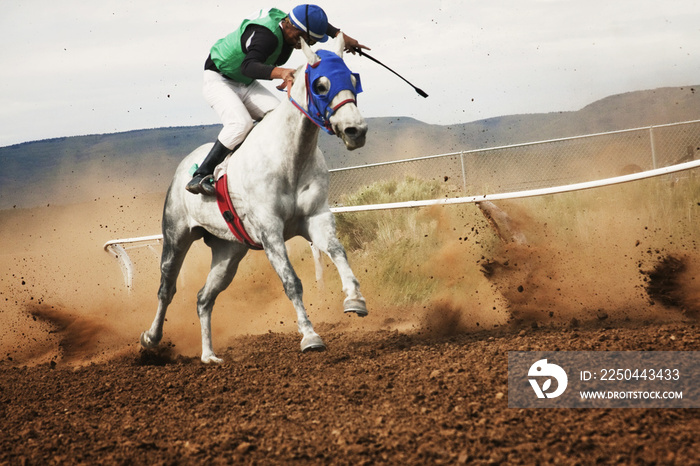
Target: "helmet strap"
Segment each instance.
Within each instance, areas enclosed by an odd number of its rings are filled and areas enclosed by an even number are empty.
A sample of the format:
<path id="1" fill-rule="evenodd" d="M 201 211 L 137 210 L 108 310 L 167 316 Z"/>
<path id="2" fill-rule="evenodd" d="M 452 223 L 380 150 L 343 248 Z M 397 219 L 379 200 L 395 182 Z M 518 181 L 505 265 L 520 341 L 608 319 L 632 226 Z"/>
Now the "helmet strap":
<path id="1" fill-rule="evenodd" d="M 306 4 L 305 10 L 306 22 L 306 27 L 307 43 L 311 45 L 310 29 L 308 13 L 309 8 L 309 4 Z"/>

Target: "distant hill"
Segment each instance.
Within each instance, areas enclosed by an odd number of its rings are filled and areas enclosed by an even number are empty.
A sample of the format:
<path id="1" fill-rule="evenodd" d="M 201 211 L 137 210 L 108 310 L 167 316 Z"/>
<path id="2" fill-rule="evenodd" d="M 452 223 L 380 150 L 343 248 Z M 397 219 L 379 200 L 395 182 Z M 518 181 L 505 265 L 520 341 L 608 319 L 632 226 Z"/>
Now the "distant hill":
<path id="1" fill-rule="evenodd" d="M 371 119 L 367 146 L 352 153 L 339 154 L 338 159 L 343 165 L 361 164 L 444 153 L 575 136 L 700 119 L 700 86 L 690 86 L 682 88 L 665 88 L 614 95 L 595 102 L 577 111 L 501 116 L 468 123 L 442 126 L 425 124 L 409 118 L 393 118 Z M 330 154 L 333 148 L 324 148 L 327 139 L 320 142 L 324 153 Z M 329 165 L 335 160 L 330 157 Z M 375 133 L 381 137 L 372 137 Z M 354 163 L 346 163 L 347 159 Z"/>
<path id="2" fill-rule="evenodd" d="M 215 140 L 220 126 L 205 126 L 160 128 L 110 134 L 68 137 L 31 142 L 0 148 L 0 209 L 48 204 L 80 202 L 95 197 L 103 197 L 113 192 L 123 194 L 130 191 L 137 193 L 165 191 L 176 166 L 183 157 L 200 145 Z"/>
<path id="3" fill-rule="evenodd" d="M 176 166 L 183 157 L 201 144 L 214 141 L 221 125 L 148 129 L 120 133 L 60 138 L 31 142 L 0 148 L 0 209 L 79 202 L 100 197 L 165 191 Z M 318 141 L 330 168 L 337 168 L 451 152 L 640 127 L 700 119 L 700 86 L 690 86 L 681 88 L 665 88 L 614 95 L 595 102 L 577 111 L 503 116 L 456 125 L 432 125 L 407 117 L 370 118 L 367 146 L 349 153 L 337 138 L 322 133 Z"/>

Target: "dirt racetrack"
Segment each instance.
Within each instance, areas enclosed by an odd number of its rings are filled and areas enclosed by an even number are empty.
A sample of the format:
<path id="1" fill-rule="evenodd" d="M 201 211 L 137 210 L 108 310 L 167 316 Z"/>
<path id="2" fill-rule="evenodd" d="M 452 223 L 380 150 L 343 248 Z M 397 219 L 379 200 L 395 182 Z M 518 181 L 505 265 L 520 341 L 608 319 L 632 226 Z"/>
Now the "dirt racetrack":
<path id="1" fill-rule="evenodd" d="M 675 324 L 636 327 L 600 325 L 571 329 L 506 329 L 451 336 L 424 336 L 385 331 L 344 332 L 322 327 L 330 350 L 324 353 L 299 354 L 297 335 L 277 333 L 239 338 L 223 354 L 227 362 L 221 367 L 203 366 L 197 358 L 172 356 L 167 349 L 157 353 L 133 352 L 106 363 L 74 368 L 43 364 L 32 368 L 2 365 L 0 404 L 2 424 L 0 463 L 13 464 L 370 464 L 523 464 L 552 463 L 695 464 L 700 456 L 697 434 L 700 424 L 697 409 L 558 409 L 522 410 L 507 408 L 507 351 L 522 349 L 599 350 L 688 350 L 698 348 L 698 328 Z"/>
<path id="2" fill-rule="evenodd" d="M 215 348 L 226 361 L 222 366 L 205 366 L 199 362 L 199 326 L 194 310 L 195 295 L 208 267 L 205 250 L 195 248 L 167 321 L 164 341 L 158 351 L 141 351 L 137 338 L 154 317 L 158 257 L 148 250 L 133 252 L 139 275 L 135 290 L 128 296 L 116 261 L 100 249 L 106 240 L 158 233 L 162 194 L 100 198 L 81 205 L 53 205 L 1 212 L 0 337 L 0 464 L 463 464 L 607 463 L 662 464 L 698 464 L 700 415 L 693 409 L 508 409 L 507 360 L 509 350 L 576 350 L 695 351 L 699 349 L 696 235 L 668 234 L 658 218 L 631 211 L 607 225 L 596 216 L 595 229 L 575 229 L 596 247 L 581 248 L 559 239 L 552 226 L 528 217 L 515 203 L 507 206 L 536 245 L 485 250 L 486 221 L 445 228 L 440 213 L 426 212 L 419 220 L 437 225 L 439 266 L 421 271 L 440 283 L 436 297 L 417 307 L 389 305 L 383 284 L 367 279 L 373 272 L 359 251 L 352 253 L 371 313 L 363 320 L 342 315 L 337 285 L 330 276 L 323 292 L 314 289 L 309 250 L 293 245 L 290 253 L 304 283 L 312 319 L 329 347 L 325 353 L 300 354 L 292 310 L 262 256 L 250 256 L 240 272 L 240 285 L 223 294 L 214 313 Z M 697 232 L 698 205 L 693 201 L 684 220 Z"/>

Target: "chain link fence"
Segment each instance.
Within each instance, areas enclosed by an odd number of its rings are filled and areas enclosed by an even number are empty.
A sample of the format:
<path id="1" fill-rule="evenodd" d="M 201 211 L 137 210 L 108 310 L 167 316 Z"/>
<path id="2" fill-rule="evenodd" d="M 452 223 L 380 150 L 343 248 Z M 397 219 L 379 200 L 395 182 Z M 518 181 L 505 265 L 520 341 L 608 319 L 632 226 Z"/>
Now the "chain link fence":
<path id="1" fill-rule="evenodd" d="M 664 167 L 700 158 L 700 120 L 671 124 L 492 148 L 466 151 L 391 162 L 331 170 L 329 201 L 331 205 L 341 205 L 343 196 L 380 181 L 399 180 L 410 177 L 428 180 L 437 180 L 447 183 L 456 196 L 491 194 L 542 188 L 591 181 Z"/>

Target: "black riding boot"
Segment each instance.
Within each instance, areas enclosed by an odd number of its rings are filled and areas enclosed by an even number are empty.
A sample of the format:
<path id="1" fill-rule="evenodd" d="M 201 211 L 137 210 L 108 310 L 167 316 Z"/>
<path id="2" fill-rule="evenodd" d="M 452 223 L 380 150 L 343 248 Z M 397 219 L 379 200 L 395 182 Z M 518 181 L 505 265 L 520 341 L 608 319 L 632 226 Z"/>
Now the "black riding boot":
<path id="1" fill-rule="evenodd" d="M 186 186 L 186 190 L 195 194 L 201 194 L 213 196 L 216 192 L 213 182 L 214 182 L 212 175 L 214 170 L 226 157 L 232 151 L 225 146 L 217 139 L 214 145 L 205 159 L 193 174 L 193 178 Z"/>

